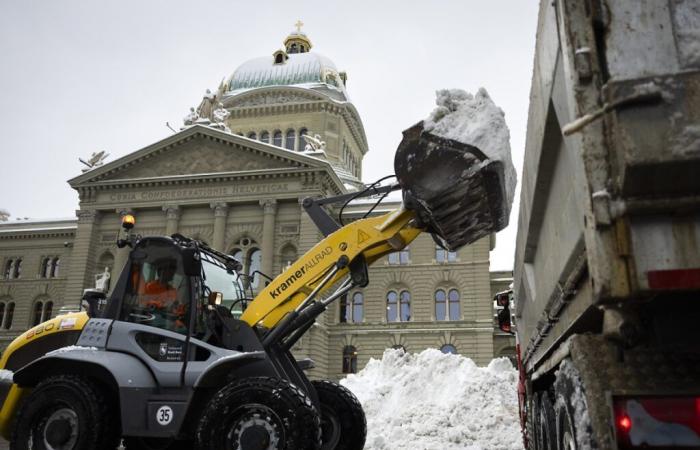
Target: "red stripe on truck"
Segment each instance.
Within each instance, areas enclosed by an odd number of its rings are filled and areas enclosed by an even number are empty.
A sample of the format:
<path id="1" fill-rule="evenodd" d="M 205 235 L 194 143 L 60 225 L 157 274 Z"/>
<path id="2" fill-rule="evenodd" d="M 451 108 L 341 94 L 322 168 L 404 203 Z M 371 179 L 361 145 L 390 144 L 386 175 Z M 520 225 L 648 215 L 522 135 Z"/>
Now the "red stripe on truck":
<path id="1" fill-rule="evenodd" d="M 696 269 L 685 269 L 663 270 L 651 271 L 647 272 L 648 283 L 650 289 L 667 290 L 673 290 L 700 289 L 700 268 Z"/>

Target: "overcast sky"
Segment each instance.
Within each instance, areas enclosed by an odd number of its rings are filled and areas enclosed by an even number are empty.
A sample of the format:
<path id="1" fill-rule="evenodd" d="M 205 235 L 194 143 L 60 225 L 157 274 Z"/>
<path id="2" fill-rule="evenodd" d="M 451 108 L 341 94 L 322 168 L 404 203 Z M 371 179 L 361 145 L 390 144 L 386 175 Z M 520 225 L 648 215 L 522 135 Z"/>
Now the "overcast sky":
<path id="1" fill-rule="evenodd" d="M 428 115 L 434 106 L 435 90 L 442 88 L 462 88 L 474 93 L 482 85 L 505 112 L 510 129 L 513 158 L 520 178 L 521 171 L 536 28 L 537 0 L 512 0 L 288 1 L 132 1 L 1 0 L 0 5 L 0 152 L 0 205 L 15 217 L 46 218 L 73 216 L 79 199 L 65 181 L 81 173 L 78 157 L 87 158 L 93 151 L 106 150 L 112 160 L 144 147 L 171 134 L 165 125 L 166 121 L 178 129 L 190 106 L 197 106 L 206 88 L 215 89 L 222 78 L 229 76 L 243 61 L 275 52 L 299 18 L 306 24 L 303 29 L 312 41 L 314 51 L 331 58 L 339 69 L 348 71 L 348 91 L 363 120 L 371 149 L 363 162 L 364 180 L 369 182 L 393 171 L 393 154 L 401 138 L 401 131 Z M 491 269 L 512 269 L 519 197 L 518 188 L 510 226 L 498 235 L 496 249 L 491 255 Z"/>

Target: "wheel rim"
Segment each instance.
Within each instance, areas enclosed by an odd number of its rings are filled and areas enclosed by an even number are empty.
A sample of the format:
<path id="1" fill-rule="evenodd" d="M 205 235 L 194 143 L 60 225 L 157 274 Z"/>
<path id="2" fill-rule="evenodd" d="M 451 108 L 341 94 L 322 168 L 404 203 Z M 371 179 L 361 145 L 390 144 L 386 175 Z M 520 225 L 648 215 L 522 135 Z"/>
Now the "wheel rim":
<path id="1" fill-rule="evenodd" d="M 232 420 L 229 433 L 227 434 L 225 448 L 233 450 L 273 450 L 278 449 L 279 444 L 285 442 L 283 422 L 275 412 L 267 406 L 255 404 L 256 405 L 247 405 L 236 410 L 231 415 Z"/>
<path id="2" fill-rule="evenodd" d="M 69 450 L 73 449 L 78 440 L 79 432 L 79 423 L 77 414 L 71 408 L 62 408 L 52 413 L 44 422 L 40 427 L 40 435 L 47 450 Z"/>
<path id="3" fill-rule="evenodd" d="M 334 449 L 340 441 L 341 431 L 340 422 L 337 416 L 331 412 L 330 408 L 322 407 L 321 427 L 322 435 L 322 441 L 323 449 Z"/>

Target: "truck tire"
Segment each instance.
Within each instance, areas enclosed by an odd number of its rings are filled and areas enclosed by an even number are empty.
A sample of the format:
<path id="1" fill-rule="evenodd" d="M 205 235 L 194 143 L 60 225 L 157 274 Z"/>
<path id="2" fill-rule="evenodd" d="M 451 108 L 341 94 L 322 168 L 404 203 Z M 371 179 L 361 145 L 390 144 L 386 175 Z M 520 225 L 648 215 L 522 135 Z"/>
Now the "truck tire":
<path id="1" fill-rule="evenodd" d="M 538 396 L 535 422 L 536 424 L 535 437 L 537 450 L 557 450 L 555 418 L 554 408 L 547 392 L 541 392 Z"/>
<path id="2" fill-rule="evenodd" d="M 123 445 L 125 450 L 191 450 L 193 446 L 192 441 L 177 441 L 172 439 L 162 438 L 125 437 L 124 438 Z"/>
<path id="3" fill-rule="evenodd" d="M 598 448 L 592 437 L 592 429 L 589 417 L 584 387 L 579 373 L 571 360 L 567 358 L 560 365 L 555 383 L 556 400 L 554 405 L 557 436 L 557 450 L 574 450 L 589 449 L 594 450 Z"/>
<path id="4" fill-rule="evenodd" d="M 73 375 L 60 375 L 47 378 L 35 387 L 24 402 L 19 411 L 10 444 L 11 450 L 44 450 L 51 449 L 92 450 L 97 449 L 114 450 L 119 444 L 120 426 L 118 417 L 114 415 L 115 407 L 104 394 L 99 386 L 82 377 Z"/>
<path id="5" fill-rule="evenodd" d="M 243 450 L 257 449 L 318 450 L 321 446 L 321 432 L 319 415 L 308 396 L 296 386 L 285 380 L 267 377 L 252 377 L 233 381 L 218 391 L 205 407 L 195 435 L 197 449 L 202 450 L 237 448 Z"/>
<path id="6" fill-rule="evenodd" d="M 365 414 L 360 403 L 353 393 L 346 388 L 336 383 L 326 380 L 317 380 L 311 382 L 316 390 L 321 404 L 321 412 L 322 450 L 362 450 L 365 444 L 367 429 Z"/>

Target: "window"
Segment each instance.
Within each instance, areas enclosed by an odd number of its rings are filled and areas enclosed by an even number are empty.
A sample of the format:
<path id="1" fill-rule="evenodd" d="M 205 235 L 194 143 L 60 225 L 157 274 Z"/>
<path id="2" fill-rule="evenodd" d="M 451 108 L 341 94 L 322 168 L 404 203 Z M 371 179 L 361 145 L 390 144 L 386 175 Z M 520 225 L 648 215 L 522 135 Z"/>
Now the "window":
<path id="1" fill-rule="evenodd" d="M 32 321 L 31 326 L 35 326 L 41 323 L 42 323 L 43 305 L 44 304 L 40 301 L 36 301 L 34 307 L 32 317 Z"/>
<path id="2" fill-rule="evenodd" d="M 276 54 L 275 59 L 275 64 L 280 64 L 284 63 L 284 54 L 280 52 L 281 53 Z"/>
<path id="3" fill-rule="evenodd" d="M 48 278 L 50 275 L 50 258 L 47 257 L 42 259 L 42 261 L 39 274 L 41 278 Z"/>
<path id="4" fill-rule="evenodd" d="M 253 131 L 254 132 L 250 132 L 247 137 L 250 139 L 256 140 L 257 138 L 257 134 Z"/>
<path id="5" fill-rule="evenodd" d="M 457 261 L 457 253 L 455 252 L 446 250 L 439 246 L 436 246 L 436 262 L 440 263 L 455 262 Z"/>
<path id="6" fill-rule="evenodd" d="M 460 296 L 459 291 L 455 289 L 451 289 L 448 291 L 442 289 L 438 289 L 435 293 L 435 314 L 436 320 L 440 321 L 451 320 L 451 321 L 460 320 Z"/>
<path id="7" fill-rule="evenodd" d="M 410 252 L 409 247 L 406 247 L 400 251 L 391 253 L 388 256 L 388 261 L 390 265 L 405 265 L 409 263 L 410 257 Z"/>
<path id="8" fill-rule="evenodd" d="M 364 297 L 362 292 L 355 292 L 352 296 L 350 303 L 348 300 L 347 295 L 341 297 L 340 306 L 340 323 L 358 323 L 362 322 L 363 318 Z"/>
<path id="9" fill-rule="evenodd" d="M 22 258 L 17 258 L 15 261 L 15 265 L 14 269 L 12 273 L 12 278 L 18 278 L 22 276 Z"/>
<path id="10" fill-rule="evenodd" d="M 357 349 L 353 346 L 345 346 L 343 350 L 343 358 L 342 369 L 343 373 L 357 373 Z"/>
<path id="11" fill-rule="evenodd" d="M 387 322 L 409 321 L 411 316 L 411 307 L 410 303 L 411 297 L 409 291 L 403 290 L 399 293 L 392 290 L 387 295 Z"/>
<path id="12" fill-rule="evenodd" d="M 277 146 L 278 147 L 282 147 L 282 132 L 278 130 L 274 132 L 273 139 L 273 145 Z"/>
<path id="13" fill-rule="evenodd" d="M 48 320 L 51 319 L 53 311 L 53 302 L 51 301 L 47 301 L 44 306 L 42 321 L 43 322 Z"/>
<path id="14" fill-rule="evenodd" d="M 309 145 L 303 137 L 307 135 L 308 133 L 308 129 L 306 128 L 301 128 L 299 132 L 299 143 L 298 150 L 300 151 L 302 150 L 306 150 L 306 146 Z"/>
<path id="15" fill-rule="evenodd" d="M 50 277 L 53 278 L 58 277 L 59 275 L 60 261 L 60 257 L 56 257 L 52 259 L 51 266 L 51 272 Z"/>
<path id="16" fill-rule="evenodd" d="M 261 263 L 262 253 L 256 241 L 248 237 L 243 237 L 238 240 L 234 249 L 229 252 L 232 256 L 242 264 L 243 268 L 240 273 L 243 277 L 243 285 L 247 286 L 249 282 L 251 287 L 256 289 L 259 285 L 260 275 L 252 275 L 256 271 L 260 271 L 261 267 Z"/>
<path id="17" fill-rule="evenodd" d="M 360 292 L 356 292 L 352 298 L 352 323 L 358 323 L 362 322 L 363 318 L 363 294 Z"/>
<path id="18" fill-rule="evenodd" d="M 5 312 L 6 306 L 4 302 L 0 302 L 0 326 L 2 325 Z"/>
<path id="19" fill-rule="evenodd" d="M 270 141 L 270 133 L 267 131 L 262 131 L 260 135 L 260 141 L 265 143 L 269 143 Z"/>
<path id="20" fill-rule="evenodd" d="M 13 318 L 15 306 L 15 302 L 11 302 L 7 305 L 3 321 L 3 328 L 7 330 L 11 329 Z"/>
<path id="21" fill-rule="evenodd" d="M 297 260 L 297 251 L 295 247 L 290 244 L 286 244 L 281 251 L 280 257 L 281 259 L 280 270 L 283 271 Z"/>
<path id="22" fill-rule="evenodd" d="M 172 248 L 164 244 L 154 242 L 149 244 L 149 251 L 143 261 L 132 261 L 129 282 L 122 304 L 120 320 L 143 324 L 180 333 L 186 333 L 189 299 L 189 279 L 185 274 L 179 254 L 173 252 Z"/>
<path id="23" fill-rule="evenodd" d="M 12 274 L 13 268 L 13 259 L 8 259 L 5 264 L 5 268 L 3 274 L 3 278 L 6 279 L 10 279 Z"/>
<path id="24" fill-rule="evenodd" d="M 449 354 L 458 354 L 457 350 L 455 346 L 451 344 L 444 344 L 440 349 L 442 353 Z"/>
<path id="25" fill-rule="evenodd" d="M 459 292 L 455 289 L 450 289 L 448 293 L 449 313 L 449 320 L 453 321 L 460 320 L 460 296 Z"/>
<path id="26" fill-rule="evenodd" d="M 289 150 L 295 150 L 296 138 L 296 134 L 295 130 L 291 129 L 288 129 L 286 135 L 285 143 L 285 147 Z"/>

